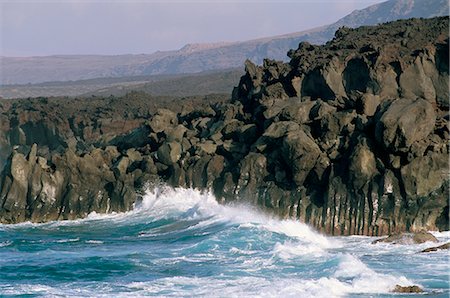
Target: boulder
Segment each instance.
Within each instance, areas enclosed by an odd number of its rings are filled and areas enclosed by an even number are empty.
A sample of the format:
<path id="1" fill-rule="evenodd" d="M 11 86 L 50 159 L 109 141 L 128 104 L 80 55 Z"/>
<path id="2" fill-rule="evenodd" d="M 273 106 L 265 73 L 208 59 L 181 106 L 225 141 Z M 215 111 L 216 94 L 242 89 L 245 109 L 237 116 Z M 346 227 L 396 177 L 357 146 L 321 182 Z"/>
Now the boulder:
<path id="1" fill-rule="evenodd" d="M 158 133 L 163 131 L 170 127 L 172 127 L 178 124 L 177 115 L 173 112 L 171 110 L 165 109 L 158 109 L 156 113 L 151 119 L 148 124 L 152 132 Z"/>
<path id="2" fill-rule="evenodd" d="M 199 155 L 203 153 L 212 155 L 213 154 L 216 152 L 217 148 L 217 144 L 216 144 L 212 141 L 206 141 L 202 143 L 198 143 L 196 146 L 198 148 L 197 153 Z"/>
<path id="3" fill-rule="evenodd" d="M 354 150 L 350 158 L 349 171 L 352 183 L 357 191 L 367 184 L 379 173 L 376 166 L 376 158 L 372 150 L 369 148 L 367 139 L 362 138 Z"/>
<path id="4" fill-rule="evenodd" d="M 410 163 L 401 168 L 401 174 L 406 194 L 410 197 L 425 197 L 442 186 L 448 178 L 450 173 L 449 166 L 448 154 L 443 154 L 430 152 L 425 156 L 416 158 Z"/>
<path id="5" fill-rule="evenodd" d="M 283 137 L 289 132 L 293 131 L 297 131 L 300 129 L 300 125 L 294 122 L 290 121 L 282 121 L 278 122 L 275 122 L 270 125 L 265 131 L 262 136 L 266 138 L 267 138 L 277 139 Z"/>
<path id="6" fill-rule="evenodd" d="M 394 152 L 406 152 L 413 143 L 425 139 L 434 129 L 436 119 L 436 115 L 433 107 L 430 102 L 423 99 L 409 99 L 403 98 L 394 101 L 384 113 L 376 124 L 376 139 L 385 148 Z"/>
<path id="7" fill-rule="evenodd" d="M 302 186 L 309 173 L 314 167 L 321 153 L 320 149 L 312 137 L 308 136 L 302 129 L 289 132 L 284 138 L 281 147 L 284 159 L 291 172 L 293 182 L 298 186 Z"/>
<path id="8" fill-rule="evenodd" d="M 185 133 L 187 130 L 188 129 L 184 126 L 180 124 L 173 128 L 169 128 L 165 130 L 166 137 L 166 141 L 170 142 L 174 141 L 177 142 L 181 142 Z"/>
<path id="9" fill-rule="evenodd" d="M 168 166 L 169 166 L 175 163 L 180 159 L 182 150 L 180 143 L 176 142 L 166 142 L 158 148 L 157 153 L 157 157 L 160 162 Z"/>
<path id="10" fill-rule="evenodd" d="M 404 233 L 394 234 L 382 239 L 375 240 L 373 243 L 380 243 L 405 244 L 419 244 L 427 242 L 438 242 L 438 239 L 430 233 L 423 231 L 422 232 L 412 233 Z"/>
<path id="11" fill-rule="evenodd" d="M 380 96 L 371 94 L 369 93 L 363 93 L 359 98 L 357 102 L 359 112 L 367 116 L 373 116 L 377 110 L 378 107 L 381 101 Z"/>
<path id="12" fill-rule="evenodd" d="M 422 293 L 424 292 L 423 289 L 418 286 L 415 285 L 411 286 L 406 286 L 396 285 L 392 292 L 397 293 Z"/>
<path id="13" fill-rule="evenodd" d="M 434 247 L 427 248 L 421 251 L 421 253 L 434 252 L 440 250 L 446 250 L 450 249 L 450 242 L 446 243 L 442 245 Z"/>

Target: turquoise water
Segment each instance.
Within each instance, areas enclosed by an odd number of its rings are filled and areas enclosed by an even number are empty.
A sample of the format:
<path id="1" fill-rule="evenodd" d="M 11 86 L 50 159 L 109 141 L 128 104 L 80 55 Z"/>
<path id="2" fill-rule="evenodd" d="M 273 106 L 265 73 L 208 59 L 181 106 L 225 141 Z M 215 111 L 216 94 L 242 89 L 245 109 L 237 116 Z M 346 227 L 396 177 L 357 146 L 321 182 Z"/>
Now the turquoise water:
<path id="1" fill-rule="evenodd" d="M 4 296 L 49 297 L 131 297 L 148 296 L 171 297 L 387 297 L 396 284 L 407 285 L 418 284 L 426 290 L 426 297 L 448 297 L 450 268 L 447 251 L 424 254 L 416 253 L 435 244 L 402 246 L 387 244 L 371 244 L 375 237 L 325 237 L 296 221 L 275 219 L 244 206 L 224 206 L 217 204 L 213 196 L 192 190 L 166 189 L 147 194 L 134 211 L 122 214 L 102 215 L 93 214 L 83 220 L 34 224 L 0 225 L 0 294 Z M 450 233 L 434 233 L 442 241 L 450 241 Z"/>

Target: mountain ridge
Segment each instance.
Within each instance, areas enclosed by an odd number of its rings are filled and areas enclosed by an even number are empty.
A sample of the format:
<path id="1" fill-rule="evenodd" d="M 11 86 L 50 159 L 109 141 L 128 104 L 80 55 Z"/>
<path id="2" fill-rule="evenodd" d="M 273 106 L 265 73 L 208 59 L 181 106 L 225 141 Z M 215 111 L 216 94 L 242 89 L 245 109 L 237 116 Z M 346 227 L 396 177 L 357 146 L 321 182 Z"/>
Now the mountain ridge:
<path id="1" fill-rule="evenodd" d="M 364 25 L 373 25 L 398 19 L 417 17 L 434 17 L 448 14 L 449 1 L 443 0 L 391 0 L 373 5 L 361 10 L 356 10 L 334 23 L 303 31 L 245 41 L 209 43 L 205 44 L 188 44 L 178 50 L 166 51 L 158 51 L 151 54 L 129 54 L 108 56 L 98 55 L 73 55 L 65 56 L 61 55 L 19 58 L 0 57 L 3 70 L 0 83 L 4 85 L 13 84 L 21 84 L 88 79 L 102 77 L 114 77 L 144 75 L 194 73 L 209 70 L 216 70 L 225 68 L 238 67 L 248 58 L 258 64 L 265 58 L 287 61 L 286 53 L 292 48 L 296 48 L 299 42 L 306 41 L 316 44 L 323 44 L 332 38 L 339 27 L 356 27 Z"/>

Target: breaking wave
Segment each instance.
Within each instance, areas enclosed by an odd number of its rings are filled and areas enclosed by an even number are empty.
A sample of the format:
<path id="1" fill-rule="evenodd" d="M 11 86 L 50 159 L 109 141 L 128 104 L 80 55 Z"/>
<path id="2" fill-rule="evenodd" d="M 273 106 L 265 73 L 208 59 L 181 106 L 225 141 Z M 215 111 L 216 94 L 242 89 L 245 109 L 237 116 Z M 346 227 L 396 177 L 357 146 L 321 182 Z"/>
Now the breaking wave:
<path id="1" fill-rule="evenodd" d="M 127 297 L 145 296 L 184 297 L 188 296 L 213 297 L 337 297 L 376 295 L 388 295 L 396 285 L 418 285 L 435 294 L 448 294 L 447 274 L 449 267 L 445 253 L 417 255 L 420 245 L 404 248 L 392 245 L 372 245 L 373 237 L 325 237 L 304 224 L 293 220 L 281 220 L 244 205 L 219 205 L 211 193 L 187 189 L 158 188 L 145 194 L 133 211 L 117 214 L 92 214 L 81 220 L 36 224 L 0 225 L 0 295 L 66 296 Z M 444 240 L 450 238 L 449 233 L 435 233 Z M 437 262 L 442 266 L 428 266 Z"/>

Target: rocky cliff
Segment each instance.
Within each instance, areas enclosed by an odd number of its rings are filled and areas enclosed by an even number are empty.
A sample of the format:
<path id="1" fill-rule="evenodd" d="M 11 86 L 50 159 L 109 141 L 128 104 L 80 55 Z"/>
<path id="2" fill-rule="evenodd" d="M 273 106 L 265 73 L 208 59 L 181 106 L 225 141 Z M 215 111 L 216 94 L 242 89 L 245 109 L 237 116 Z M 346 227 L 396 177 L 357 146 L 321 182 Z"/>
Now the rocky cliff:
<path id="1" fill-rule="evenodd" d="M 109 101 L 96 108 L 91 122 L 69 120 L 67 128 L 55 122 L 45 135 L 53 138 L 34 138 L 36 131 L 42 131 L 40 117 L 47 117 L 35 100 L 25 109 L 4 106 L 3 131 L 7 132 L 2 141 L 12 146 L 19 144 L 9 157 L 1 176 L 0 201 L 0 221 L 8 223 L 80 218 L 92 212 L 127 211 L 140 199 L 140 191 L 162 181 L 173 186 L 211 189 L 222 202 L 241 201 L 252 203 L 281 216 L 299 219 L 329 234 L 340 235 L 358 234 L 379 235 L 402 231 L 417 231 L 423 229 L 448 229 L 449 217 L 448 201 L 449 171 L 448 79 L 449 19 L 445 18 L 413 19 L 354 29 L 342 28 L 337 31 L 333 40 L 322 46 L 300 43 L 298 49 L 289 51 L 290 63 L 265 60 L 261 67 L 246 61 L 246 70 L 230 101 L 205 104 L 205 100 L 186 109 L 175 106 L 146 111 L 144 106 L 135 107 L 132 102 L 123 102 L 127 119 L 122 123 L 115 120 L 105 123 L 101 122 L 102 113 L 112 107 Z M 31 113 L 37 114 L 30 123 L 34 130 L 22 120 Z M 109 138 L 103 127 L 114 127 Z"/>

